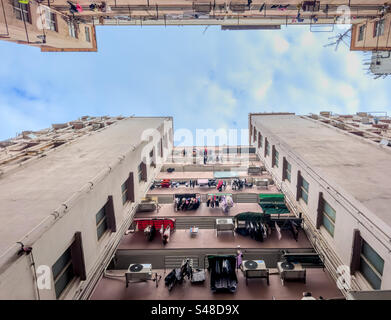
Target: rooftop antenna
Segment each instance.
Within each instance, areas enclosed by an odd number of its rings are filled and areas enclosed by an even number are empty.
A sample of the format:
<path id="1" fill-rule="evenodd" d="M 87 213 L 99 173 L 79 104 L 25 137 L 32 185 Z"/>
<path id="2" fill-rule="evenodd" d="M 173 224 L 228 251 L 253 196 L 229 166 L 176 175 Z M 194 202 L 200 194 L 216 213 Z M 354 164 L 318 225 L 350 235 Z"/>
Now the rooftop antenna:
<path id="1" fill-rule="evenodd" d="M 341 42 L 345 44 L 348 48 L 349 46 L 349 45 L 345 40 L 346 38 L 350 38 L 351 34 L 351 27 L 344 32 L 345 33 L 340 33 L 333 37 L 330 37 L 328 38 L 331 42 L 323 46 L 326 47 L 335 46 L 335 51 L 337 51 Z"/>

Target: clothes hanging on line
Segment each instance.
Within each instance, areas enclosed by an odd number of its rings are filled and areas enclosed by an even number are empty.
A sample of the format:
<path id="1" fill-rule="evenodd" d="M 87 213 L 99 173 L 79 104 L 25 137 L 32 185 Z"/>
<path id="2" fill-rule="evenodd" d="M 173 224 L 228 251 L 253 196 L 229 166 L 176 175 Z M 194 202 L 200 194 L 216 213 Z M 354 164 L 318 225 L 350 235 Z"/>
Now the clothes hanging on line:
<path id="1" fill-rule="evenodd" d="M 232 197 L 228 195 L 226 196 L 222 196 L 221 202 L 221 206 L 222 210 L 224 213 L 228 213 L 231 207 L 233 207 L 234 203 Z"/>
<path id="2" fill-rule="evenodd" d="M 181 196 L 176 196 L 174 202 L 174 209 L 177 211 L 185 211 L 194 210 L 198 209 L 201 202 L 200 196 L 199 196 L 179 195 Z"/>

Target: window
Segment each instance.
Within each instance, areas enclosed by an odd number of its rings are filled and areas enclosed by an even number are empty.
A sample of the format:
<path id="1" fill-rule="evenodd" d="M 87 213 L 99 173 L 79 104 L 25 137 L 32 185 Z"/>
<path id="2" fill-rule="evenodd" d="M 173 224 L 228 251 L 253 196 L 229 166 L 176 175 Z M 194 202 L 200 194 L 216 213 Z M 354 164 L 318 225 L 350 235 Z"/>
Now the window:
<path id="1" fill-rule="evenodd" d="M 285 179 L 289 181 L 290 183 L 291 181 L 291 165 L 284 157 L 284 163 L 283 167 L 284 167 L 283 178 L 285 181 Z"/>
<path id="2" fill-rule="evenodd" d="M 385 21 L 386 20 L 382 19 L 377 21 L 374 23 L 374 30 L 373 37 L 382 36 L 384 33 L 384 27 Z"/>
<path id="3" fill-rule="evenodd" d="M 364 39 L 364 35 L 366 27 L 366 25 L 361 25 L 359 28 L 358 41 L 362 41 Z"/>
<path id="4" fill-rule="evenodd" d="M 276 149 L 274 152 L 274 161 L 273 159 L 274 167 L 275 165 L 278 169 L 279 165 L 279 153 Z"/>
<path id="5" fill-rule="evenodd" d="M 142 163 L 140 163 L 138 167 L 138 180 L 139 182 L 143 181 L 142 176 Z"/>
<path id="6" fill-rule="evenodd" d="M 266 139 L 265 142 L 265 156 L 269 156 L 270 154 L 270 146 L 268 141 Z"/>
<path id="7" fill-rule="evenodd" d="M 384 261 L 373 249 L 373 248 L 368 245 L 368 243 L 363 240 L 362 241 L 361 253 L 360 260 L 360 271 L 365 278 L 370 284 L 374 289 L 379 290 L 381 287 L 381 280 L 383 272 L 384 266 Z"/>
<path id="8" fill-rule="evenodd" d="M 48 10 L 45 10 L 45 13 L 46 25 L 48 29 L 54 31 L 58 31 L 57 26 L 56 14 L 53 13 Z"/>
<path id="9" fill-rule="evenodd" d="M 262 148 L 263 146 L 262 140 L 262 136 L 260 132 L 258 134 L 258 148 Z"/>
<path id="10" fill-rule="evenodd" d="M 300 179 L 302 179 L 301 188 L 301 197 L 304 201 L 307 205 L 308 203 L 308 195 L 309 185 L 307 181 L 303 178 Z"/>
<path id="11" fill-rule="evenodd" d="M 253 142 L 255 142 L 257 138 L 257 131 L 255 127 L 254 127 Z"/>
<path id="12" fill-rule="evenodd" d="M 146 163 L 143 161 L 139 164 L 138 169 L 138 176 L 139 182 L 144 181 L 146 182 L 147 180 L 147 172 Z"/>
<path id="13" fill-rule="evenodd" d="M 128 182 L 127 180 L 121 185 L 122 200 L 123 206 L 128 200 L 128 190 L 127 186 Z"/>
<path id="14" fill-rule="evenodd" d="M 322 220 L 322 224 L 325 228 L 330 234 L 332 236 L 334 236 L 335 223 L 336 217 L 336 212 L 324 199 L 323 201 L 323 205 Z"/>
<path id="15" fill-rule="evenodd" d="M 69 35 L 74 38 L 77 38 L 77 34 L 76 27 L 74 23 L 74 21 L 73 23 L 72 21 L 68 23 L 69 31 Z"/>
<path id="16" fill-rule="evenodd" d="M 19 3 L 19 0 L 13 0 L 12 5 L 13 3 L 13 10 L 17 19 L 30 23 L 31 23 L 30 13 L 30 9 L 29 4 L 27 4 Z"/>
<path id="17" fill-rule="evenodd" d="M 108 228 L 107 218 L 106 211 L 106 206 L 105 206 L 100 209 L 96 215 L 96 224 L 98 240 L 101 238 Z"/>
<path id="18" fill-rule="evenodd" d="M 52 267 L 52 272 L 53 274 L 56 298 L 59 298 L 61 294 L 67 286 L 73 279 L 75 276 L 72 262 L 71 247 L 69 247 L 60 257 L 55 263 Z"/>
<path id="19" fill-rule="evenodd" d="M 85 34 L 86 40 L 87 42 L 91 42 L 90 35 L 90 31 L 89 27 L 85 27 Z"/>

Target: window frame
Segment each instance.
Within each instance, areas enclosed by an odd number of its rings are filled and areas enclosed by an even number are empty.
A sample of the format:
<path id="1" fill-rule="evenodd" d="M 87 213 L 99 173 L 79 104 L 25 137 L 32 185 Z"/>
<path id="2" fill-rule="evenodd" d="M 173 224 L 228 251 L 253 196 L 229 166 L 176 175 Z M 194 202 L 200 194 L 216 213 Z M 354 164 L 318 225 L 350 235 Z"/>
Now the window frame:
<path id="1" fill-rule="evenodd" d="M 334 237 L 335 232 L 336 214 L 336 210 L 328 204 L 326 200 L 322 199 L 323 202 L 322 207 L 322 225 L 331 236 Z M 334 213 L 335 218 L 333 219 L 329 214 L 326 209 L 326 206 L 330 208 Z M 329 230 L 325 223 L 324 224 L 325 218 L 332 226 L 332 232 Z"/>
<path id="2" fill-rule="evenodd" d="M 69 21 L 68 24 L 68 28 L 69 34 L 71 38 L 78 39 L 78 35 L 77 28 L 74 22 L 73 21 Z M 74 35 L 72 34 L 74 33 Z M 73 30 L 73 33 L 72 32 Z"/>
<path id="3" fill-rule="evenodd" d="M 19 0 L 13 0 L 12 3 L 13 11 L 17 20 L 28 22 L 26 23 L 32 24 L 31 17 L 30 3 L 26 4 L 24 4 L 17 1 Z M 21 16 L 19 17 L 18 18 L 18 13 Z"/>
<path id="4" fill-rule="evenodd" d="M 270 155 L 270 145 L 269 141 L 266 141 L 265 144 L 265 155 L 268 156 Z"/>
<path id="5" fill-rule="evenodd" d="M 359 25 L 358 40 L 356 41 L 362 41 L 364 40 L 364 36 L 366 29 L 366 25 L 364 24 L 360 26 Z"/>
<path id="6" fill-rule="evenodd" d="M 143 182 L 144 181 L 142 175 L 142 170 L 141 165 L 142 167 L 142 162 L 140 162 L 138 166 L 138 179 L 139 183 Z"/>
<path id="7" fill-rule="evenodd" d="M 291 164 L 285 159 L 286 164 L 285 169 L 285 180 L 288 180 L 291 184 Z"/>
<path id="8" fill-rule="evenodd" d="M 273 163 L 274 161 L 274 166 L 277 168 L 279 168 L 279 153 L 276 148 L 274 151 L 274 158 Z"/>
<path id="9" fill-rule="evenodd" d="M 361 243 L 360 262 L 359 273 L 363 276 L 373 289 L 377 290 L 381 288 L 382 278 L 384 270 L 384 260 L 365 240 L 361 238 L 362 244 Z M 374 265 L 370 258 L 365 255 L 364 253 L 364 249 L 365 245 L 377 256 L 382 260 L 382 270 L 380 274 L 380 272 Z M 371 272 L 378 278 L 379 282 L 379 286 L 375 287 L 373 282 L 366 276 L 366 272 L 363 269 L 363 261 L 367 267 L 368 266 Z"/>
<path id="10" fill-rule="evenodd" d="M 85 26 L 85 34 L 86 40 L 87 42 L 91 42 L 91 35 L 90 28 L 87 26 Z"/>
<path id="11" fill-rule="evenodd" d="M 52 269 L 53 280 L 55 293 L 56 295 L 56 299 L 59 299 L 64 292 L 66 290 L 76 277 L 76 275 L 73 269 L 73 263 L 72 259 L 71 246 L 69 246 L 61 255 L 52 266 L 51 271 Z M 69 255 L 69 258 L 56 275 L 55 274 L 53 269 L 58 262 L 62 259 L 64 255 Z M 58 289 L 57 285 L 59 282 L 63 277 L 63 276 L 67 275 L 67 272 L 71 272 L 69 273 L 73 276 L 67 281 L 65 285 L 62 289 Z"/>
<path id="12" fill-rule="evenodd" d="M 301 186 L 300 184 L 301 192 L 301 199 L 303 199 L 303 200 L 307 205 L 308 203 L 309 194 L 308 196 L 309 190 L 309 184 L 307 180 L 305 180 L 301 175 Z M 304 186 L 304 181 L 307 185 L 307 190 Z M 304 193 L 307 196 L 303 197 Z"/>
<path id="13" fill-rule="evenodd" d="M 98 241 L 101 240 L 105 233 L 106 234 L 108 230 L 109 232 L 109 227 L 107 219 L 106 204 L 96 213 L 96 215 L 95 216 L 97 236 Z M 102 217 L 98 222 L 97 219 L 98 214 L 103 210 L 103 215 Z M 102 224 L 106 224 L 105 225 L 104 229 L 100 232 Z"/>
<path id="14" fill-rule="evenodd" d="M 128 178 L 121 186 L 122 203 L 124 205 L 129 201 L 128 196 Z M 124 198 L 125 196 L 125 200 L 124 202 Z"/>
<path id="15" fill-rule="evenodd" d="M 384 35 L 385 21 L 385 19 L 384 18 L 377 20 L 374 24 L 374 28 L 373 37 L 379 37 Z"/>
<path id="16" fill-rule="evenodd" d="M 47 29 L 53 31 L 58 32 L 57 17 L 57 15 L 50 10 L 48 9 L 45 10 L 45 15 L 46 25 L 50 27 Z"/>

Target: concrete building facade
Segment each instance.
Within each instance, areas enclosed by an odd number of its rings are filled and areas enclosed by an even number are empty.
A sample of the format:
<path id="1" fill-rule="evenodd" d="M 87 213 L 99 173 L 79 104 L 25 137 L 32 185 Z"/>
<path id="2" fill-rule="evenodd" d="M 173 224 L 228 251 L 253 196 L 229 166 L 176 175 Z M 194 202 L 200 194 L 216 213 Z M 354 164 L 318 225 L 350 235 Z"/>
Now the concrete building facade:
<path id="1" fill-rule="evenodd" d="M 389 164 L 391 159 L 390 147 L 339 128 L 324 121 L 319 121 L 307 116 L 297 116 L 293 114 L 249 114 L 249 120 L 251 144 L 257 148 L 257 153 L 264 164 L 288 199 L 297 214 L 303 214 L 308 236 L 315 249 L 325 258 L 325 265 L 335 279 L 345 280 L 345 291 L 387 290 L 391 289 L 391 260 L 390 256 L 391 226 L 389 211 L 391 195 L 390 188 Z M 352 277 L 345 277 L 348 271 Z"/>
<path id="2" fill-rule="evenodd" d="M 391 14 L 386 14 L 386 15 L 371 19 L 352 25 L 351 45 L 350 47 L 352 51 L 387 51 L 391 50 Z"/>
<path id="3" fill-rule="evenodd" d="M 109 118 L 98 121 L 105 127 L 95 129 L 87 124 L 88 120 L 77 122 L 86 124 L 84 133 L 56 148 L 37 154 L 27 161 L 18 163 L 16 167 L 10 166 L 10 159 L 3 159 L 3 167 L 9 166 L 0 177 L 1 199 L 1 217 L 3 221 L 0 232 L 0 299 L 73 299 L 80 298 L 92 288 L 110 259 L 123 234 L 130 224 L 136 208 L 162 164 L 158 158 L 165 159 L 172 150 L 172 118 L 134 118 Z M 68 136 L 78 130 L 71 125 L 66 124 L 64 129 L 51 129 L 58 135 Z M 148 139 L 149 133 L 143 136 L 146 129 L 160 132 L 159 140 Z M 45 134 L 36 133 L 35 143 L 45 144 Z M 13 139 L 5 148 L 12 149 L 18 139 Z M 153 164 L 150 160 L 145 157 L 155 158 Z M 44 289 L 39 288 L 39 282 Z M 10 155 L 15 158 L 19 155 Z M 44 286 L 49 285 L 49 290 Z"/>
<path id="4" fill-rule="evenodd" d="M 355 25 L 370 22 L 376 23 L 380 15 L 385 2 L 381 0 L 362 0 L 346 2 L 342 0 L 314 1 L 288 0 L 282 4 L 276 0 L 239 0 L 231 1 L 219 0 L 211 1 L 197 0 L 193 1 L 179 0 L 117 0 L 99 1 L 81 0 L 77 2 L 62 0 L 51 1 L 46 5 L 46 1 L 29 0 L 27 4 L 22 4 L 17 0 L 2 0 L 0 4 L 3 9 L 3 14 L 0 13 L 0 35 L 2 39 L 41 47 L 42 51 L 97 51 L 95 31 L 95 26 L 112 25 L 131 25 L 135 26 L 152 25 L 166 26 L 175 25 L 179 26 L 190 25 L 216 25 L 221 26 L 223 30 L 278 30 L 284 25 L 308 25 L 312 32 L 323 31 L 333 31 L 336 23 Z M 43 30 L 36 27 L 46 15 L 36 14 L 38 9 L 51 11 L 52 15 L 48 14 L 47 18 L 50 27 Z M 20 14 L 20 10 L 25 10 L 28 17 L 24 22 Z M 41 40 L 45 36 L 45 43 Z"/>
<path id="5" fill-rule="evenodd" d="M 322 112 L 321 115 L 297 116 L 292 113 L 255 113 L 249 115 L 249 146 L 173 147 L 173 119 L 169 117 L 86 117 L 67 123 L 53 124 L 52 128 L 34 132 L 26 131 L 0 144 L 0 299 L 278 299 L 300 299 L 306 290 L 326 299 L 338 299 L 375 294 L 375 298 L 388 298 L 391 287 L 390 241 L 391 237 L 389 170 L 391 148 L 383 142 L 388 135 L 388 117 L 363 113 L 352 116 Z M 270 273 L 267 284 L 261 279 L 248 281 L 246 274 L 236 270 L 238 289 L 235 293 L 214 294 L 209 286 L 211 275 L 207 261 L 210 256 L 235 256 L 239 247 L 245 260 L 263 260 Z M 184 258 L 191 258 L 195 267 L 205 270 L 206 280 L 203 285 L 192 285 L 190 281 L 169 292 L 163 284 L 156 285 L 173 268 L 180 266 Z M 261 242 L 237 232 L 239 215 L 249 214 L 262 217 L 267 215 L 271 222 L 266 236 Z M 317 259 L 302 262 L 306 272 L 306 280 L 284 284 L 278 264 L 290 255 L 298 259 Z M 169 242 L 163 244 L 159 236 L 147 241 L 143 230 L 138 230 L 140 221 L 154 222 L 171 221 L 174 227 Z M 156 281 L 128 282 L 126 276 L 130 266 L 139 263 L 152 264 Z M 276 196 L 284 201 L 284 212 L 270 213 L 259 199 Z M 197 209 L 185 211 L 178 209 L 176 199 L 193 196 L 199 200 Z M 229 196 L 234 204 L 230 210 L 209 206 L 210 200 L 220 196 Z M 235 228 L 219 232 L 218 223 L 222 219 L 235 220 Z M 381 125 L 381 139 L 372 131 Z M 234 186 L 239 180 L 245 184 L 240 188 Z M 198 232 L 195 236 L 189 231 L 196 227 Z M 218 191 L 217 183 L 226 186 Z M 297 230 L 291 224 L 295 220 Z"/>
<path id="6" fill-rule="evenodd" d="M 95 27 L 87 23 L 82 22 L 76 18 L 60 12 L 39 2 L 31 1 L 27 3 L 21 3 L 17 0 L 2 0 L 0 3 L 0 39 L 17 43 L 40 47 L 42 51 L 97 51 Z"/>

